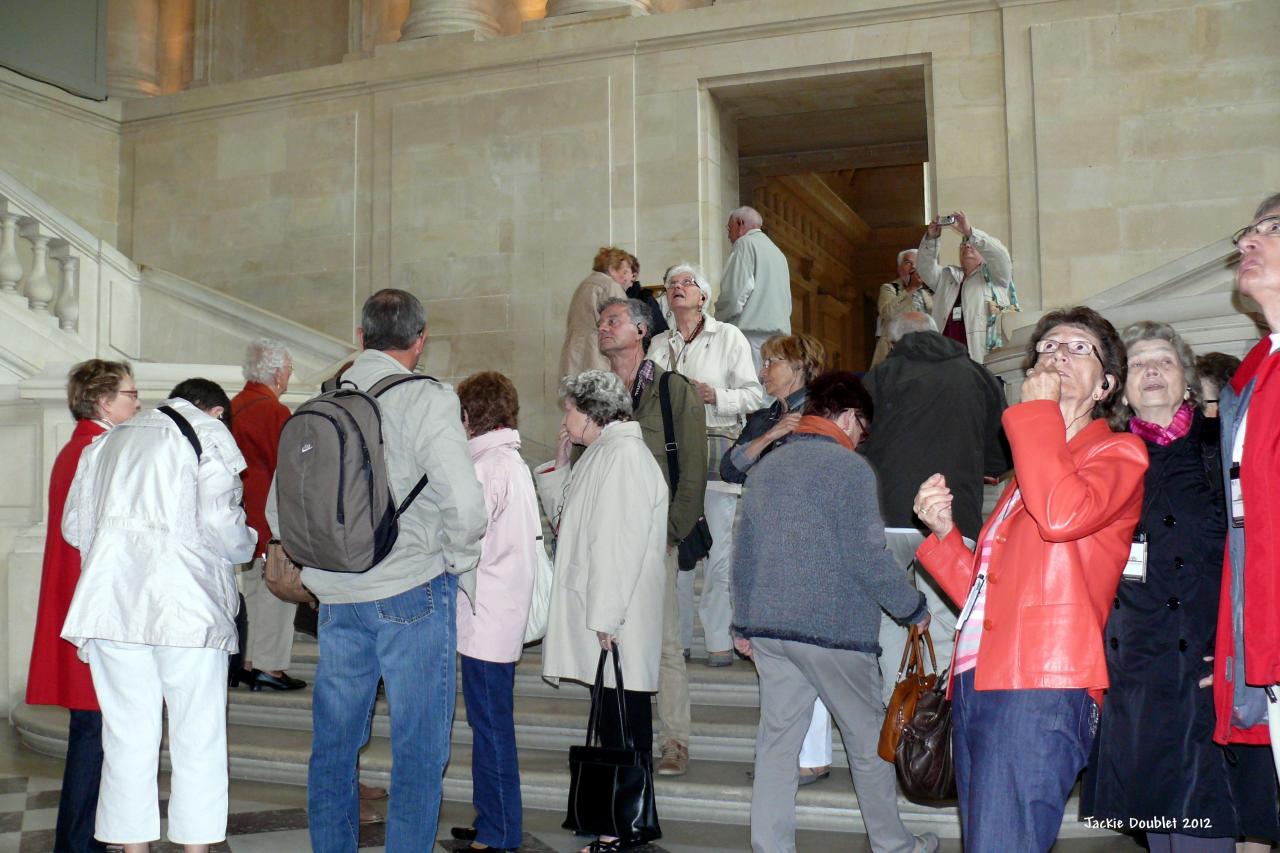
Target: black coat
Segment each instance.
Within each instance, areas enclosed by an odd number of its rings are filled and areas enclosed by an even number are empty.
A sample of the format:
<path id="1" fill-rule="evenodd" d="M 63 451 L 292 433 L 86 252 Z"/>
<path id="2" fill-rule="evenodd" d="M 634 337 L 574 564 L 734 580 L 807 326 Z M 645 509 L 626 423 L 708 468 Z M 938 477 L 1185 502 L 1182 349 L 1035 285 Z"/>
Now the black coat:
<path id="1" fill-rule="evenodd" d="M 1212 673 L 1212 664 L 1204 660 L 1214 649 L 1225 534 L 1225 510 L 1218 473 L 1217 423 L 1196 414 L 1188 435 L 1165 447 L 1146 443 L 1150 462 L 1144 485 L 1144 508 L 1139 528 L 1148 534 L 1147 582 L 1121 580 L 1104 635 L 1111 686 L 1105 696 L 1098 734 L 1082 788 L 1081 816 L 1125 821 L 1170 818 L 1176 825 L 1153 830 L 1207 837 L 1244 836 L 1277 839 L 1277 785 L 1269 747 L 1233 745 L 1228 749 L 1212 742 L 1214 715 L 1212 687 L 1199 688 L 1198 681 Z"/>

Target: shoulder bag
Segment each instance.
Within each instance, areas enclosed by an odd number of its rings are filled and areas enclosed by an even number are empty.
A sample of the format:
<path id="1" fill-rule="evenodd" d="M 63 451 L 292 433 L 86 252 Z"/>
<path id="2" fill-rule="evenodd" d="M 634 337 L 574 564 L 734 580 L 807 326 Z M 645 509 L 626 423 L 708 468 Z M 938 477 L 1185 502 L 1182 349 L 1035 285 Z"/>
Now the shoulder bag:
<path id="1" fill-rule="evenodd" d="M 533 643 L 544 638 L 547 630 L 551 590 L 554 574 L 554 565 L 546 550 L 542 533 L 537 536 L 534 546 L 536 562 L 533 591 L 523 640 L 524 644 Z M 541 518 L 534 519 L 541 531 Z"/>
<path id="2" fill-rule="evenodd" d="M 938 679 L 935 653 L 928 628 L 923 633 L 913 624 L 909 629 L 908 640 L 903 652 L 895 687 L 888 704 L 879 740 L 878 753 L 885 761 L 893 763 L 896 759 L 898 745 L 903 727 L 912 718 L 919 698 L 925 693 L 935 687 Z M 930 673 L 924 673 L 924 648 L 927 644 L 930 663 Z"/>
<path id="3" fill-rule="evenodd" d="M 952 744 L 952 704 L 946 693 L 946 677 L 945 672 L 933 687 L 919 696 L 911 716 L 903 726 L 897 747 L 895 762 L 896 776 L 905 795 L 910 799 L 923 802 L 935 802 L 957 799 Z"/>
<path id="4" fill-rule="evenodd" d="M 659 379 L 659 396 L 663 421 L 665 447 L 667 458 L 671 497 L 674 498 L 680 475 L 678 445 L 675 439 L 674 422 L 669 383 L 672 372 L 667 370 Z M 677 543 L 678 553 L 678 566 L 681 571 L 688 571 L 694 569 L 698 561 L 706 558 L 713 543 L 712 536 L 705 516 L 700 516 L 689 534 Z"/>

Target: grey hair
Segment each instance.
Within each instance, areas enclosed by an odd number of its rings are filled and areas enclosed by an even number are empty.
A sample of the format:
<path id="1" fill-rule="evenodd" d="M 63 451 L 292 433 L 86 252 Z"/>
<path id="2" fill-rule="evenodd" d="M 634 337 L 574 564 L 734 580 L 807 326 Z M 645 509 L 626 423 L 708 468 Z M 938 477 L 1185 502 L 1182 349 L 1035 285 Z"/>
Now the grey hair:
<path id="1" fill-rule="evenodd" d="M 711 302 L 711 288 L 709 282 L 700 266 L 686 261 L 682 261 L 668 269 L 664 276 L 664 286 L 677 274 L 686 272 L 692 275 L 704 298 L 702 309 L 704 314 L 709 310 Z"/>
<path id="2" fill-rule="evenodd" d="M 612 297 L 599 303 L 597 314 L 602 314 L 605 309 L 618 305 L 627 306 L 629 319 L 634 324 L 643 325 L 645 329 L 644 336 L 647 338 L 653 327 L 652 313 L 648 305 L 641 300 L 637 299 Z"/>
<path id="3" fill-rule="evenodd" d="M 749 206 L 743 206 L 733 210 L 730 214 L 730 219 L 736 219 L 749 228 L 759 228 L 763 226 L 763 220 L 761 214 L 755 209 Z"/>
<path id="4" fill-rule="evenodd" d="M 632 413 L 631 398 L 619 377 L 612 372 L 594 369 L 585 371 L 575 376 L 562 377 L 560 384 L 559 396 L 562 401 L 571 401 L 574 406 L 598 426 L 603 427 L 613 422 L 630 420 Z"/>
<path id="5" fill-rule="evenodd" d="M 909 248 L 897 253 L 896 264 L 900 266 L 907 255 L 918 255 L 918 249 L 914 248 Z"/>
<path id="6" fill-rule="evenodd" d="M 1190 393 L 1189 402 L 1195 408 L 1200 408 L 1203 395 L 1202 386 L 1196 367 L 1194 354 L 1190 347 L 1169 324 L 1149 321 L 1138 321 L 1127 326 L 1121 334 L 1126 352 L 1136 343 L 1147 340 L 1157 340 L 1169 343 L 1177 354 L 1183 370 L 1186 387 Z M 1117 408 L 1117 422 L 1127 425 L 1129 420 L 1135 413 L 1131 405 L 1122 402 Z"/>
<path id="7" fill-rule="evenodd" d="M 890 320 L 886 333 L 890 343 L 896 343 L 908 334 L 922 332 L 939 332 L 936 322 L 931 315 L 917 311 L 908 311 L 897 314 Z"/>
<path id="8" fill-rule="evenodd" d="M 362 309 L 361 324 L 365 349 L 380 350 L 409 350 L 426 328 L 426 315 L 425 308 L 417 297 L 403 290 L 387 288 L 372 294 L 365 302 Z"/>
<path id="9" fill-rule="evenodd" d="M 291 361 L 289 353 L 284 343 L 275 339 L 262 337 L 251 341 L 246 350 L 242 370 L 245 381 L 269 384 L 273 382 L 277 373 L 283 369 L 286 363 Z"/>
<path id="10" fill-rule="evenodd" d="M 1280 211 L 1280 191 L 1265 198 L 1254 213 L 1254 220 L 1258 219 L 1271 212 L 1276 211 Z"/>

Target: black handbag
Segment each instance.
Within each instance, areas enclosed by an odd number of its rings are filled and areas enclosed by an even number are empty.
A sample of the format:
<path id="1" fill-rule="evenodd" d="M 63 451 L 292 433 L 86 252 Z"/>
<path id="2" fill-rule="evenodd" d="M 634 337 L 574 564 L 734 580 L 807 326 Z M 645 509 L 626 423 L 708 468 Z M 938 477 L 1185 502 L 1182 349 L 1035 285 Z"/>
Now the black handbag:
<path id="1" fill-rule="evenodd" d="M 671 374 L 668 370 L 659 379 L 659 397 L 661 406 L 671 497 L 674 498 L 680 475 L 678 445 L 675 439 L 669 384 Z M 677 543 L 679 570 L 686 571 L 694 569 L 698 561 L 707 557 L 713 543 L 713 539 L 705 517 L 701 515 L 688 535 Z"/>
<path id="2" fill-rule="evenodd" d="M 661 832 L 657 815 L 651 755 L 636 749 L 626 715 L 621 667 L 615 642 L 612 654 L 623 747 L 605 747 L 598 744 L 599 719 L 602 712 L 605 662 L 610 653 L 602 648 L 592 693 L 592 702 L 585 746 L 570 746 L 569 763 L 571 776 L 564 828 L 580 834 L 612 836 L 629 843 L 642 843 L 661 838 Z"/>
<path id="3" fill-rule="evenodd" d="M 898 782 L 909 799 L 925 802 L 953 800 L 957 797 L 952 745 L 952 704 L 946 695 L 946 678 L 940 677 L 932 688 L 919 694 L 913 712 L 902 728 L 897 745 L 894 764 Z"/>

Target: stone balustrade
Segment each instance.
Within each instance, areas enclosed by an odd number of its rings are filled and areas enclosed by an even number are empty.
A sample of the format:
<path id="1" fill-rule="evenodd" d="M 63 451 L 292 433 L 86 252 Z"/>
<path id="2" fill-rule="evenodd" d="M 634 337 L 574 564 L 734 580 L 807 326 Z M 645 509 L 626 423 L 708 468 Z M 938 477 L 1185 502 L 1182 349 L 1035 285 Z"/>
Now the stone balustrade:
<path id="1" fill-rule="evenodd" d="M 43 221 L 0 190 L 0 297 L 23 297 L 30 311 L 37 315 L 51 317 L 50 322 L 64 331 L 77 332 L 80 314 L 78 280 L 81 252 L 50 223 Z M 29 251 L 20 254 L 19 238 L 26 243 Z M 49 274 L 53 265 L 54 275 Z"/>

